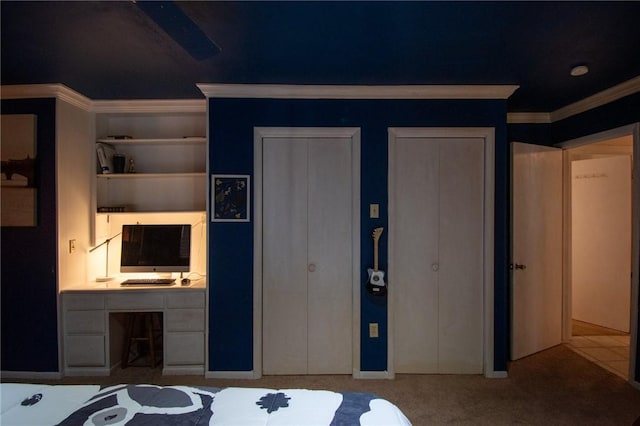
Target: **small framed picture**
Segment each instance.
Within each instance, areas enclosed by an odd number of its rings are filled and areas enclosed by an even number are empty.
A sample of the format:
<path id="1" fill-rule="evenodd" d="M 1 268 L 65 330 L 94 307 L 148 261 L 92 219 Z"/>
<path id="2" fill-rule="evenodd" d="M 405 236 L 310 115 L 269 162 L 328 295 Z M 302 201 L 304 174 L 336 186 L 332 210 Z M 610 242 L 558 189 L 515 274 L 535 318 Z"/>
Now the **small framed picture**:
<path id="1" fill-rule="evenodd" d="M 212 222 L 250 222 L 250 175 L 234 175 L 212 174 L 212 188 L 213 193 L 212 202 Z"/>

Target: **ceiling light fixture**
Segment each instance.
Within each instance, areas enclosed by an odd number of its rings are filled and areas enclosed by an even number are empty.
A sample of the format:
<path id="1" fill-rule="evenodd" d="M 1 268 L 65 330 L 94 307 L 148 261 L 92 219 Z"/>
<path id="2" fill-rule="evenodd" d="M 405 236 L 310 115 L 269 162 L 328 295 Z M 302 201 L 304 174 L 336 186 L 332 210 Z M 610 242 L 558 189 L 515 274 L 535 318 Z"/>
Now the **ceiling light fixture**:
<path id="1" fill-rule="evenodd" d="M 587 74 L 589 70 L 588 66 L 583 64 L 584 65 L 578 65 L 573 67 L 570 72 L 570 75 L 575 77 L 580 76 Z"/>

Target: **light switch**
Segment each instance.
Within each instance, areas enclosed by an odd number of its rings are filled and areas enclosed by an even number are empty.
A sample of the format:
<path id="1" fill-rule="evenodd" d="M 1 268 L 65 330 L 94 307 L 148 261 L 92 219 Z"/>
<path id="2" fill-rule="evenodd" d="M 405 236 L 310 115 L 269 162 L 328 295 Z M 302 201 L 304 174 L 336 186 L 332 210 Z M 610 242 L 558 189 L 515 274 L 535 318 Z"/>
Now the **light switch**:
<path id="1" fill-rule="evenodd" d="M 379 218 L 379 204 L 370 204 L 370 218 Z"/>
<path id="2" fill-rule="evenodd" d="M 378 338 L 379 336 L 379 334 L 378 323 L 369 323 L 369 337 L 372 338 Z"/>

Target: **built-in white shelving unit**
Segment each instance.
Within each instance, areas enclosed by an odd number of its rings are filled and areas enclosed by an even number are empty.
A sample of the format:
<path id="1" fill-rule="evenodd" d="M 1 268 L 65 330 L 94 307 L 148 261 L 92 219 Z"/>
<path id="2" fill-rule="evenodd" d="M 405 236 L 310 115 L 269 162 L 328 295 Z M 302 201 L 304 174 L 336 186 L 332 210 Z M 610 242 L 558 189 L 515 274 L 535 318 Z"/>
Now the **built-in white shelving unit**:
<path id="1" fill-rule="evenodd" d="M 102 174 L 97 167 L 95 191 L 96 212 L 113 214 L 120 210 L 128 212 L 161 212 L 206 211 L 206 101 L 187 100 L 183 101 L 96 101 L 96 143 L 110 145 L 116 152 L 125 156 L 125 173 Z M 131 159 L 134 166 L 134 173 L 129 172 Z"/>

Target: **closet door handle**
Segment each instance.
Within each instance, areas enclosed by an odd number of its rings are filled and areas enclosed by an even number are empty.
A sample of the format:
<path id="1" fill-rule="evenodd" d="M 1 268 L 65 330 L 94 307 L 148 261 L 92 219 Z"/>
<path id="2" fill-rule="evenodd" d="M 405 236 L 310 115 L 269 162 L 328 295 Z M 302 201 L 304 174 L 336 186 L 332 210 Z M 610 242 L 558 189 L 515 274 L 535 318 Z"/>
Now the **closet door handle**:
<path id="1" fill-rule="evenodd" d="M 316 265 L 314 263 L 310 263 L 308 266 L 308 271 L 311 272 L 315 272 L 316 268 Z"/>

